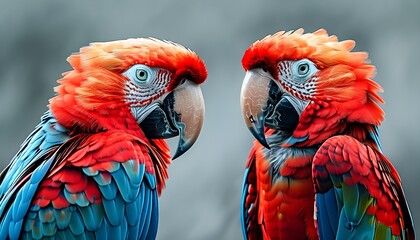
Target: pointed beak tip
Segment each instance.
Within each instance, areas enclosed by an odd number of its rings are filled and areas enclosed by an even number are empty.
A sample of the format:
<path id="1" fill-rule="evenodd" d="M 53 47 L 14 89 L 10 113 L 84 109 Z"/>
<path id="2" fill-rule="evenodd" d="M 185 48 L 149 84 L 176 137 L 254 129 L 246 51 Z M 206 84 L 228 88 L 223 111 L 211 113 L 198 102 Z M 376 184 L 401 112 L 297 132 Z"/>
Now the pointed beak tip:
<path id="1" fill-rule="evenodd" d="M 270 149 L 271 149 L 271 148 L 266 141 L 265 143 L 260 142 L 265 148 Z"/>
<path id="2" fill-rule="evenodd" d="M 204 113 L 205 109 L 203 96 L 199 85 L 189 82 L 187 82 L 183 87 L 174 91 L 174 95 L 173 110 L 175 112 L 174 117 L 174 121 L 175 125 L 178 130 L 179 134 L 179 140 L 178 147 L 174 156 L 172 159 L 173 160 L 179 157 L 189 150 L 195 142 L 200 134 L 203 123 L 204 117 Z"/>
<path id="3" fill-rule="evenodd" d="M 265 137 L 264 130 L 262 129 L 259 130 L 261 131 L 256 131 L 256 129 L 252 127 L 249 127 L 249 129 L 252 134 L 257 141 L 266 148 L 268 149 L 272 149 L 271 148 L 268 143 Z"/>
<path id="4" fill-rule="evenodd" d="M 172 162 L 173 161 L 183 154 L 184 153 L 179 153 L 178 150 L 172 158 Z"/>
<path id="5" fill-rule="evenodd" d="M 259 70 L 249 70 L 247 72 L 242 85 L 240 101 L 242 112 L 247 126 L 256 140 L 262 145 L 270 150 L 270 147 L 266 140 L 264 132 L 265 120 L 268 113 L 272 110 L 273 106 L 274 100 L 270 94 L 271 93 L 271 89 L 275 84 L 269 76 L 260 73 Z"/>
<path id="6" fill-rule="evenodd" d="M 192 147 L 193 143 L 187 143 L 182 139 L 180 139 L 180 142 L 176 151 L 172 159 L 173 160 L 177 159 L 179 157 L 185 153 Z M 194 140 L 193 142 L 195 142 Z"/>

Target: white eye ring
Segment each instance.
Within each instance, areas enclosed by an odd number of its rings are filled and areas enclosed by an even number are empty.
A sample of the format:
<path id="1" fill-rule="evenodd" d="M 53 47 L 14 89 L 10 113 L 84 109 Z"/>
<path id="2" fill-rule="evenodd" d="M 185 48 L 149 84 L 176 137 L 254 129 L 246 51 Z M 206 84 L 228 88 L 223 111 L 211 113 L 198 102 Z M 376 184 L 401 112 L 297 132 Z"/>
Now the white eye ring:
<path id="1" fill-rule="evenodd" d="M 149 83 L 154 79 L 155 73 L 155 69 L 151 68 L 146 65 L 142 64 L 137 64 L 132 66 L 123 73 L 123 75 L 124 75 L 130 79 L 135 83 L 139 85 L 141 84 L 145 84 Z"/>
<path id="2" fill-rule="evenodd" d="M 313 62 L 308 59 L 301 59 L 303 60 L 296 61 L 293 63 L 292 68 L 292 72 L 294 76 L 294 80 L 299 81 L 299 82 L 306 81 L 314 74 L 318 71 L 318 70 Z"/>
<path id="3" fill-rule="evenodd" d="M 309 71 L 309 64 L 307 63 L 302 63 L 298 65 L 297 68 L 298 75 L 302 76 L 306 75 Z"/>

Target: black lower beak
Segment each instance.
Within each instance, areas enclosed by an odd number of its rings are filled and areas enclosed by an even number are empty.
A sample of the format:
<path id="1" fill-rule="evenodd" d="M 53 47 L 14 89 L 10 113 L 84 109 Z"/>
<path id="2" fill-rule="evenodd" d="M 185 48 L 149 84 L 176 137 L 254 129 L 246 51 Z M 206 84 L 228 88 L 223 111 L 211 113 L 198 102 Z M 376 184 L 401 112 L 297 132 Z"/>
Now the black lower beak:
<path id="1" fill-rule="evenodd" d="M 266 117 L 265 122 L 265 126 L 269 128 L 283 131 L 287 132 L 291 132 L 295 130 L 297 126 L 299 121 L 299 117 L 300 117 L 295 108 L 291 103 L 287 97 L 281 97 L 280 101 L 276 105 L 270 115 Z"/>
<path id="2" fill-rule="evenodd" d="M 196 84 L 189 81 L 186 82 L 167 95 L 160 106 L 154 109 L 140 124 L 140 126 L 147 137 L 154 139 L 165 138 L 170 138 L 175 136 L 179 136 L 179 140 L 178 147 L 174 156 L 173 159 L 175 159 L 190 149 L 197 139 L 202 127 L 204 116 L 204 102 L 200 87 Z"/>
<path id="3" fill-rule="evenodd" d="M 148 138 L 153 139 L 165 139 L 177 136 L 179 135 L 179 131 L 174 127 L 172 122 L 166 113 L 170 109 L 164 104 L 156 108 L 140 123 L 140 127 Z M 173 96 L 169 96 L 165 99 L 171 98 Z"/>

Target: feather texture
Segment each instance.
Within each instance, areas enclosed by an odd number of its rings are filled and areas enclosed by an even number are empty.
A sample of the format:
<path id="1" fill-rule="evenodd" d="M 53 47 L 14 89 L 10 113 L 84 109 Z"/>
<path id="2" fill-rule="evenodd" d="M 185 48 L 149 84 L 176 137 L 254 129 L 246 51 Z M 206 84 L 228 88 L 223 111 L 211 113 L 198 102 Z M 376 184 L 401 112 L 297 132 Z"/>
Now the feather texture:
<path id="1" fill-rule="evenodd" d="M 151 183 L 148 179 L 153 179 L 155 175 L 146 172 L 146 161 L 153 161 L 147 153 L 152 152 L 158 154 L 155 149 L 150 149 L 144 142 L 131 135 L 125 135 L 120 132 L 109 131 L 99 134 L 92 134 L 76 136 L 63 143 L 51 157 L 32 172 L 29 178 L 24 178 L 12 184 L 11 189 L 16 185 L 23 185 L 12 203 L 6 202 L 7 196 L 14 192 L 6 192 L 2 199 L 4 217 L 2 223 L 1 238 L 15 239 L 28 237 L 38 239 L 54 236 L 81 237 L 100 235 L 108 239 L 113 239 L 125 236 L 129 239 L 137 239 L 137 235 L 143 235 L 143 240 L 156 234 L 157 214 L 157 193 L 154 179 Z M 95 147 L 97 142 L 102 142 L 101 148 L 90 147 L 93 143 Z M 105 159 L 112 164 L 103 164 Z M 79 144 L 70 144 L 76 140 Z M 32 149 L 23 149 L 23 153 Z M 49 169 L 53 166 L 57 166 L 53 170 Z M 143 156 L 139 160 L 136 156 Z M 104 233 L 98 233 L 107 229 Z M 92 161 L 97 159 L 102 161 Z"/>
<path id="2" fill-rule="evenodd" d="M 271 122 L 267 125 L 277 130 L 264 130 L 270 149 L 266 149 L 256 142 L 251 152 L 251 165 L 248 161 L 243 188 L 241 219 L 244 236 L 249 239 L 349 239 L 414 239 L 414 227 L 397 171 L 383 154 L 379 140 L 378 127 L 385 117 L 379 105 L 385 101 L 377 94 L 382 91 L 381 87 L 371 79 L 375 73 L 375 68 L 367 59 L 367 52 L 351 52 L 356 43 L 352 40 L 338 41 L 336 36 L 330 35 L 323 29 L 310 33 L 304 33 L 302 28 L 291 32 L 278 32 L 254 43 L 246 50 L 242 62 L 244 69 L 252 74 L 246 80 L 274 81 L 280 90 L 268 92 L 279 96 L 269 96 L 268 99 L 291 99 L 299 116 L 298 122 L 293 123 L 296 127 L 290 130 L 285 126 L 272 126 Z M 280 111 L 267 100 L 267 109 L 276 109 L 263 117 L 275 116 Z M 252 105 L 251 93 L 253 89 L 246 89 L 247 96 L 243 102 Z M 294 118 L 283 114 L 284 124 Z M 309 216 L 316 210 L 315 220 Z M 254 123 L 246 122 L 248 127 L 252 128 Z M 255 86 L 247 83 L 244 87 Z"/>
<path id="3" fill-rule="evenodd" d="M 168 177 L 167 168 L 171 161 L 168 147 L 164 139 L 150 140 L 140 126 L 142 119 L 132 113 L 133 109 L 146 116 L 157 107 L 161 107 L 163 98 L 176 89 L 183 80 L 188 80 L 193 85 L 196 92 L 202 94 L 197 85 L 205 81 L 207 73 L 204 63 L 194 52 L 180 45 L 167 41 L 141 38 L 92 44 L 67 58 L 73 70 L 63 74 L 58 86 L 54 89 L 57 94 L 50 100 L 49 111 L 41 118 L 41 122 L 25 141 L 12 161 L 0 175 L 0 239 L 141 239 L 155 239 L 157 230 L 158 218 L 158 197 L 165 185 L 165 181 Z M 140 64 L 157 71 L 165 82 L 158 90 L 149 87 L 151 91 L 133 91 L 142 82 L 136 82 L 123 73 Z M 164 133 L 158 132 L 152 136 L 159 136 Z M 199 130 L 190 136 L 196 137 Z M 182 114 L 177 112 L 178 119 Z M 152 81 L 148 85 L 156 83 Z"/>
<path id="4" fill-rule="evenodd" d="M 386 231 L 388 236 L 401 236 L 411 240 L 414 236 L 411 217 L 402 191 L 400 179 L 396 171 L 389 162 L 381 153 L 370 147 L 362 144 L 352 137 L 346 136 L 336 136 L 327 140 L 320 148 L 315 156 L 313 166 L 313 174 L 316 190 L 320 196 L 332 189 L 337 188 L 341 190 L 335 192 L 340 195 L 342 207 L 338 209 L 340 213 L 340 221 L 337 236 L 348 236 L 349 233 L 355 238 L 372 237 L 378 240 Z M 368 228 L 366 224 L 374 226 Z M 332 198 L 324 196 L 319 198 Z M 321 200 L 321 204 L 326 201 Z M 348 225 L 352 226 L 349 230 Z"/>
<path id="5" fill-rule="evenodd" d="M 242 190 L 241 217 L 242 230 L 245 238 L 250 239 L 317 239 L 317 234 L 313 220 L 313 215 L 314 193 L 310 167 L 312 158 L 315 153 L 315 149 L 310 148 L 302 150 L 300 149 L 284 148 L 280 145 L 273 144 L 282 139 L 281 133 L 271 130 L 267 130 L 266 135 L 268 136 L 267 140 L 272 148 L 268 150 L 256 141 L 248 160 L 246 172 Z"/>

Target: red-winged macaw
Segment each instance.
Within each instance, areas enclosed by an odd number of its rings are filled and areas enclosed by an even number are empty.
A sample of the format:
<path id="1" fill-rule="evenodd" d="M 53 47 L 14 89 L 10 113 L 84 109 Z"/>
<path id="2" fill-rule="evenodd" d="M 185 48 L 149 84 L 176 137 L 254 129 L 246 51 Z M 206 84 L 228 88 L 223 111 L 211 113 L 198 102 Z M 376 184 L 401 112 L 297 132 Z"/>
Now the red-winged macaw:
<path id="1" fill-rule="evenodd" d="M 241 207 L 241 218 L 243 234 L 246 239 L 414 239 L 413 224 L 397 172 L 390 162 L 382 153 L 377 129 L 384 117 L 378 103 L 384 102 L 378 94 L 382 88 L 372 80 L 376 68 L 367 62 L 367 54 L 363 52 L 351 52 L 356 42 L 349 40 L 339 42 L 335 36 L 330 36 L 322 29 L 312 33 L 303 34 L 303 28 L 292 32 L 280 32 L 253 43 L 245 52 L 242 61 L 246 73 L 241 92 L 241 106 L 246 124 L 256 139 L 246 166 Z"/>
<path id="2" fill-rule="evenodd" d="M 174 157 L 178 157 L 191 147 L 199 135 L 204 117 L 204 101 L 199 85 L 206 80 L 207 72 L 203 61 L 192 51 L 172 42 L 140 38 L 91 44 L 67 59 L 74 69 L 64 74 L 55 90 L 57 95 L 50 100 L 49 108 L 34 131 L 26 140 L 17 154 L 0 176 L 0 239 L 151 239 L 155 239 L 158 223 L 158 197 L 165 185 L 168 176 L 167 167 L 171 162 L 169 150 L 164 138 L 180 135 L 178 148 Z"/>

